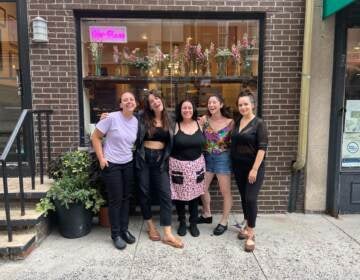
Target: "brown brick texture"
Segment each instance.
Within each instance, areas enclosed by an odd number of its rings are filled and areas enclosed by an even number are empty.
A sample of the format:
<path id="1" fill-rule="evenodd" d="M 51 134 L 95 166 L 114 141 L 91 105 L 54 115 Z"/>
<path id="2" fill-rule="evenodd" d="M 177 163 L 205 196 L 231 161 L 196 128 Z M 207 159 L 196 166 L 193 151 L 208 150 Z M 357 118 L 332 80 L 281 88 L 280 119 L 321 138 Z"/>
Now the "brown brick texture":
<path id="1" fill-rule="evenodd" d="M 287 208 L 291 173 L 291 165 L 296 156 L 297 143 L 303 36 L 305 0 L 278 0 L 268 1 L 252 0 L 238 1 L 142 0 L 28 0 L 28 22 L 39 15 L 48 21 L 49 35 L 49 44 L 30 44 L 31 75 L 32 81 L 33 107 L 39 109 L 53 109 L 55 112 L 51 120 L 52 128 L 52 145 L 55 153 L 59 153 L 70 148 L 75 148 L 79 144 L 78 89 L 77 68 L 75 24 L 73 10 L 117 10 L 204 11 L 225 11 L 236 12 L 247 11 L 266 12 L 265 49 L 263 65 L 264 69 L 263 92 L 263 116 L 269 129 L 270 143 L 266 159 L 266 179 L 259 197 L 259 212 L 264 213 L 285 212 Z M 212 193 L 213 205 L 215 210 L 221 210 L 221 194 L 216 186 L 212 186 Z M 233 183 L 234 205 L 234 211 L 241 210 L 239 195 Z"/>

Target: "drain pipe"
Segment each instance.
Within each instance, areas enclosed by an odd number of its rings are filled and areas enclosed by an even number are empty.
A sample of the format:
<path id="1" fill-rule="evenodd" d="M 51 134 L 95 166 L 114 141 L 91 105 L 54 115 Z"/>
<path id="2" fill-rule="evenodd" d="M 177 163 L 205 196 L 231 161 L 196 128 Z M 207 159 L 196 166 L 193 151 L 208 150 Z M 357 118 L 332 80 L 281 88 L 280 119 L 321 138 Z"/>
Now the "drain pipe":
<path id="1" fill-rule="evenodd" d="M 297 160 L 292 164 L 293 176 L 295 176 L 292 181 L 289 200 L 289 212 L 295 211 L 296 205 L 296 195 L 298 191 L 300 171 L 305 167 L 308 138 L 309 107 L 310 94 L 311 68 L 312 35 L 313 18 L 314 8 L 314 0 L 306 0 L 305 21 L 303 51 L 302 72 L 301 82 L 300 105 L 299 132 L 298 137 Z"/>

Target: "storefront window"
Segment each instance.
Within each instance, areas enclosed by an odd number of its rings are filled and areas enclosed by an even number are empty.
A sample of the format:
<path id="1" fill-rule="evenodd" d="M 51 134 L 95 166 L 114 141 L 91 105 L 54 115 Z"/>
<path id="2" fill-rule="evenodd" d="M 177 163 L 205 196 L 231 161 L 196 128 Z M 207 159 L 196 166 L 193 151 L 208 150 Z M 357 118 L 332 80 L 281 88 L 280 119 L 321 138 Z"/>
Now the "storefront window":
<path id="1" fill-rule="evenodd" d="M 83 19 L 81 21 L 81 31 L 84 92 L 84 109 L 85 131 L 89 132 L 89 124 L 97 122 L 101 112 L 118 110 L 118 95 L 125 91 L 133 91 L 140 100 L 150 90 L 156 89 L 162 93 L 169 109 L 173 110 L 176 104 L 185 97 L 192 98 L 201 113 L 206 111 L 207 96 L 212 92 L 221 93 L 224 97 L 227 104 L 237 111 L 235 105 L 237 94 L 244 88 L 250 89 L 257 98 L 259 53 L 259 20 L 196 20 L 140 19 Z"/>

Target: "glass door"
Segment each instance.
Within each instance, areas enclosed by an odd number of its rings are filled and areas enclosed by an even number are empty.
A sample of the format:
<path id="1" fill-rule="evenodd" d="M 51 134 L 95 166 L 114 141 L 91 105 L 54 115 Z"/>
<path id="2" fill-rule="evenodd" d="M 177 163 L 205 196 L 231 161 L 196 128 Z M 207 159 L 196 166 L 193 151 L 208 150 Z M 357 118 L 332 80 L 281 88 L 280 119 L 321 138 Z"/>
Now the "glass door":
<path id="1" fill-rule="evenodd" d="M 16 3 L 12 2 L 0 2 L 0 154 L 3 149 L 16 123 L 21 111 L 21 91 L 19 86 L 19 69 L 18 48 L 17 15 Z"/>
<path id="2" fill-rule="evenodd" d="M 347 33 L 346 67 L 345 82 L 345 92 L 344 105 L 345 111 L 343 123 L 342 142 L 342 152 L 340 176 L 340 213 L 360 213 L 360 27 L 348 28 Z"/>

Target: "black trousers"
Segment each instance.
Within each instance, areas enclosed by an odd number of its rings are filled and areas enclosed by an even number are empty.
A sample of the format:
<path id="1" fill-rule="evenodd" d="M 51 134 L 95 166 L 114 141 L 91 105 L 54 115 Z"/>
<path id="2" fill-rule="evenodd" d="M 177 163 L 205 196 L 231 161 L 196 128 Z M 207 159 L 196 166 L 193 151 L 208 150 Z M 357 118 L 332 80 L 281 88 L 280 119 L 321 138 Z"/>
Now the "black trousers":
<path id="1" fill-rule="evenodd" d="M 121 232 L 125 232 L 128 230 L 129 218 L 129 200 L 131 192 L 132 187 L 133 173 L 133 161 L 125 164 L 117 164 L 109 162 L 109 166 L 104 168 L 102 172 L 102 176 L 107 190 L 109 206 L 109 216 L 111 227 L 111 236 L 113 239 L 121 234 Z"/>
<path id="2" fill-rule="evenodd" d="M 157 150 L 149 149 L 145 148 L 145 163 L 142 168 L 143 169 L 138 170 L 139 194 L 139 200 L 141 208 L 142 213 L 144 220 L 148 220 L 152 218 L 151 203 L 151 192 L 154 191 L 156 192 L 159 198 L 160 206 L 160 226 L 171 226 L 172 202 L 171 197 L 169 176 L 167 170 L 161 170 L 160 165 L 162 161 L 163 155 L 163 150 Z"/>
<path id="3" fill-rule="evenodd" d="M 255 183 L 250 184 L 248 180 L 248 176 L 251 169 L 251 167 L 245 167 L 240 165 L 233 162 L 233 171 L 240 194 L 241 198 L 242 207 L 244 215 L 244 219 L 246 219 L 249 227 L 254 228 L 256 224 L 257 210 L 258 210 L 257 205 L 257 201 L 258 195 L 264 179 L 265 171 L 265 167 L 263 162 L 259 168 L 257 173 L 257 177 Z"/>
<path id="4" fill-rule="evenodd" d="M 185 201 L 175 200 L 176 209 L 178 217 L 178 221 L 185 221 L 186 219 L 186 212 L 185 207 L 187 203 L 188 205 L 190 215 L 189 220 L 190 223 L 197 223 L 198 215 L 198 211 L 199 199 L 198 197 L 189 201 Z"/>

